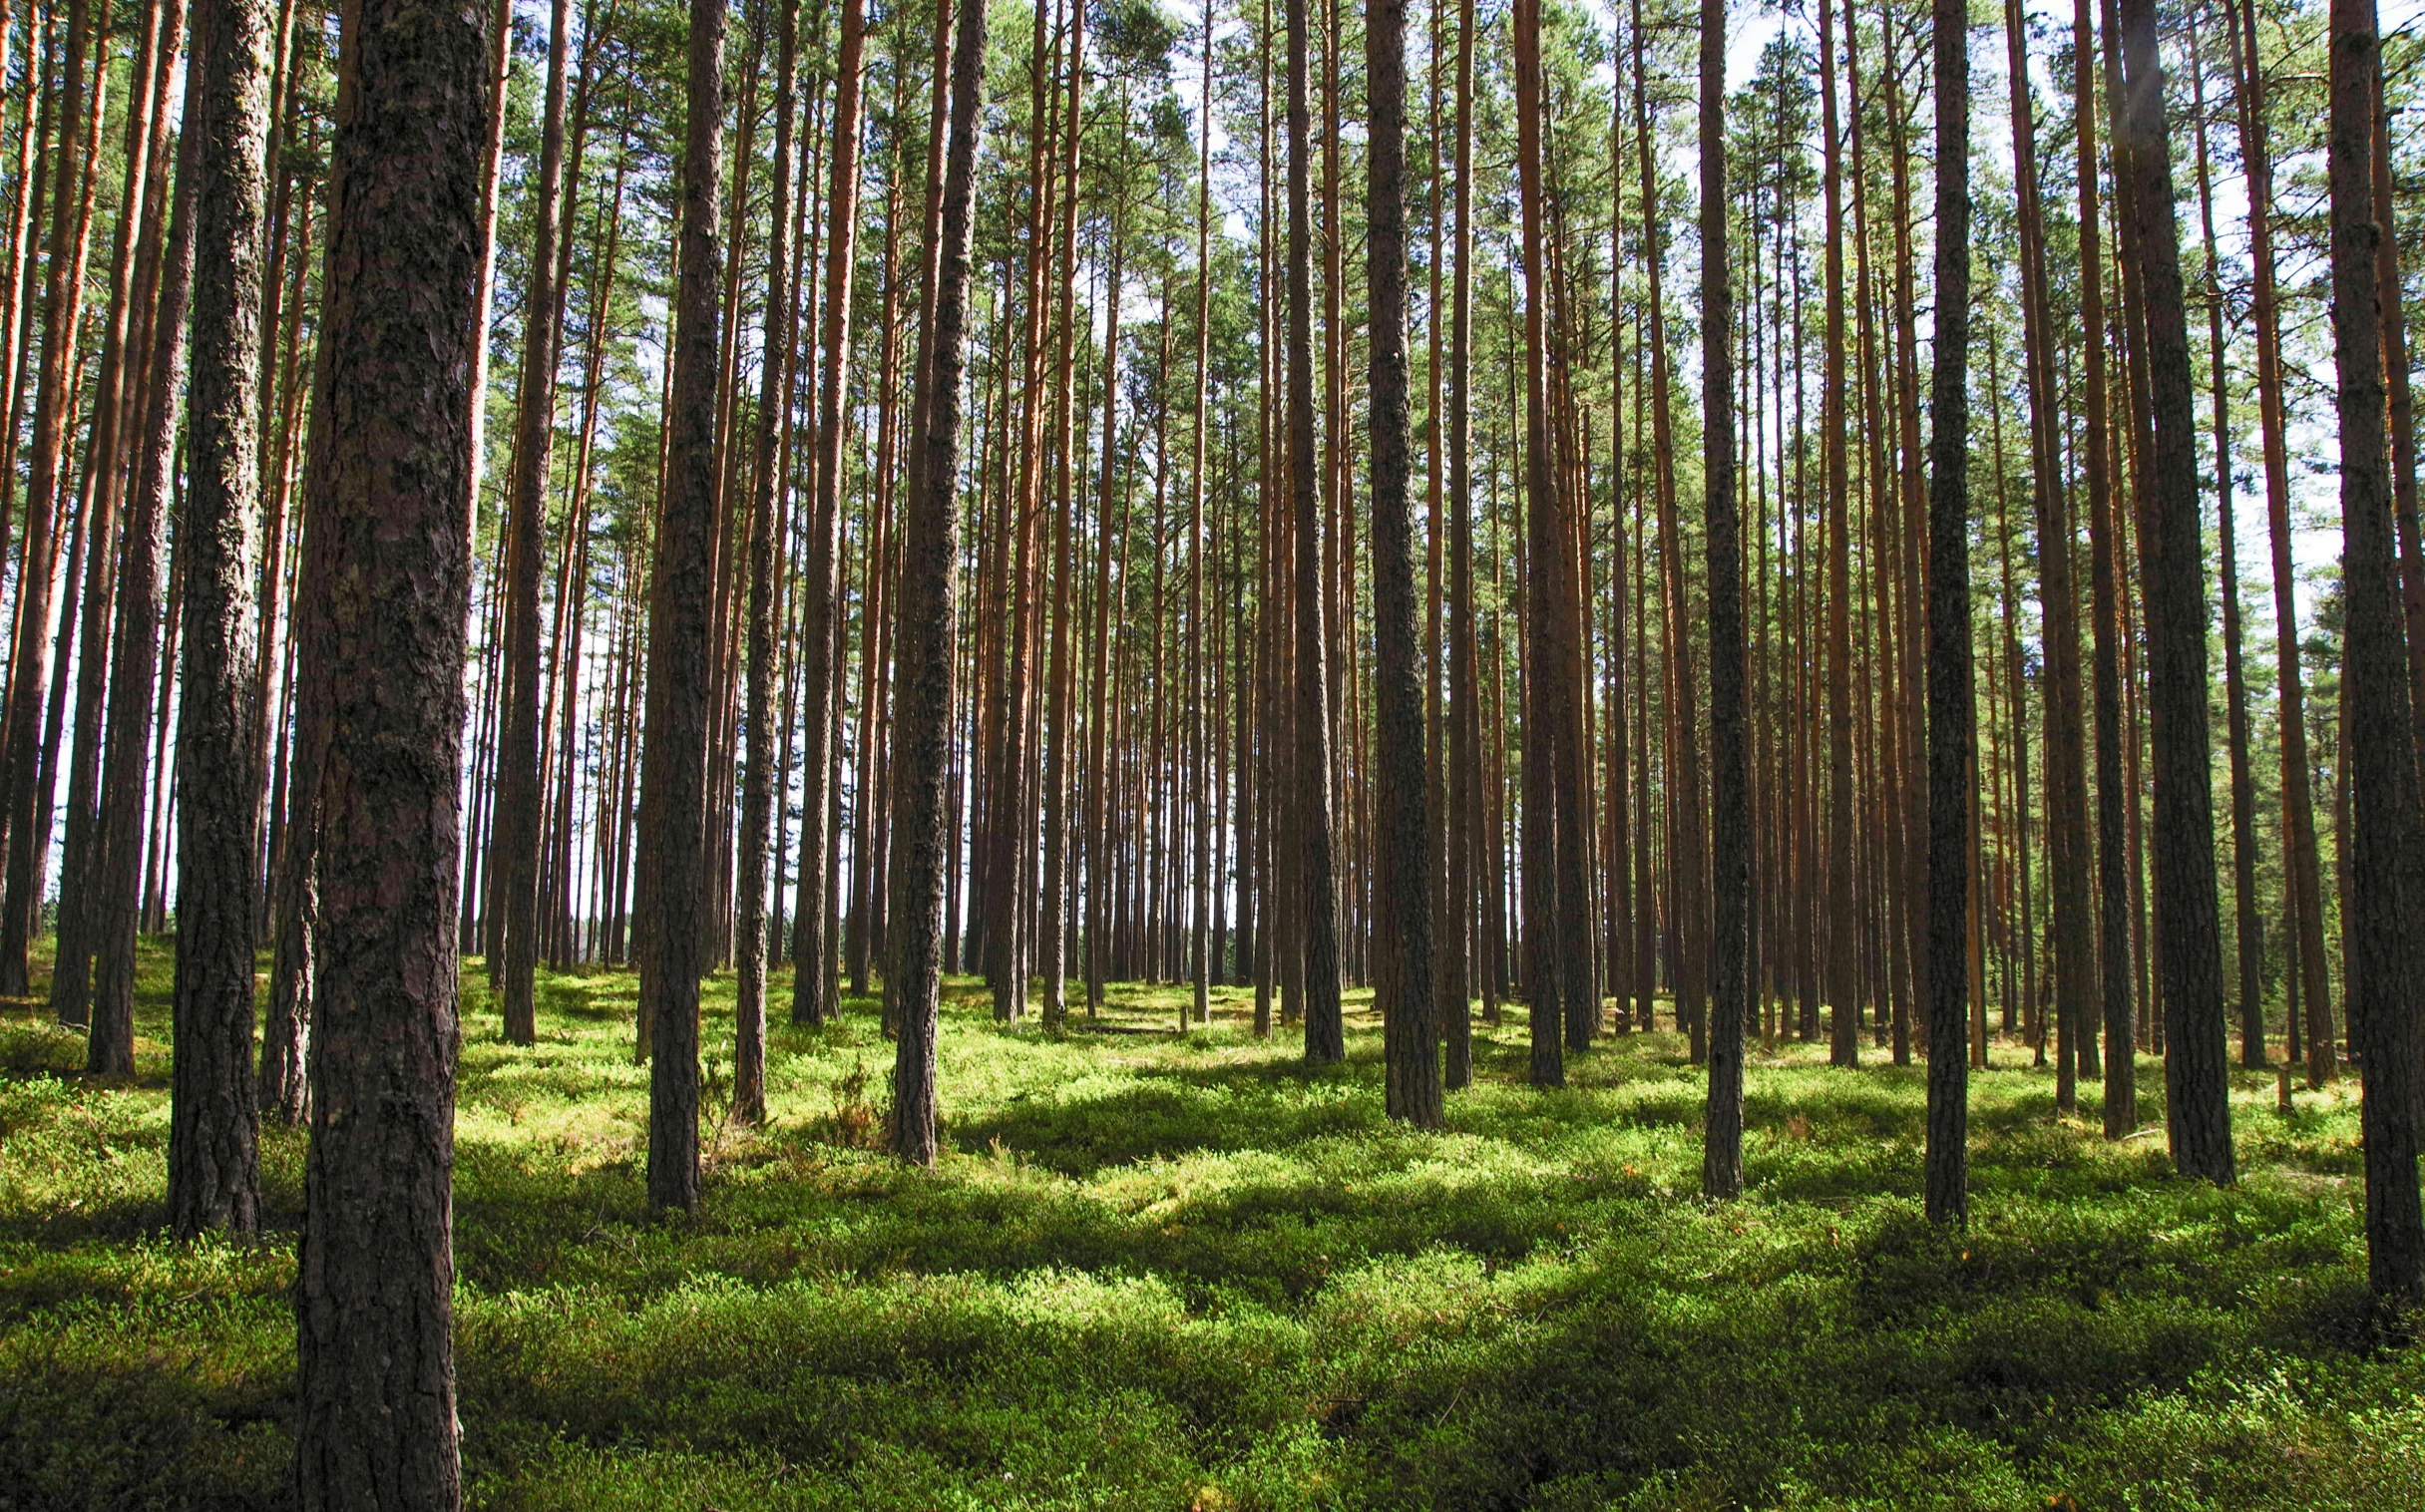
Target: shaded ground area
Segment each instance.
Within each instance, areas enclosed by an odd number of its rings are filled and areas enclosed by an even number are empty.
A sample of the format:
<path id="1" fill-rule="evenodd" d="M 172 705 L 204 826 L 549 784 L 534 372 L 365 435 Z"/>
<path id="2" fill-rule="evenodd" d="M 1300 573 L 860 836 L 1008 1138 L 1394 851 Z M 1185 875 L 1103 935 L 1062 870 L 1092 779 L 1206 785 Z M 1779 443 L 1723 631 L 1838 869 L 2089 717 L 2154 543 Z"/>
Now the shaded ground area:
<path id="1" fill-rule="evenodd" d="M 2353 1088 L 2306 1094 L 2280 1115 L 2269 1078 L 2244 1077 L 2233 1098 L 2244 1185 L 2224 1193 L 2168 1176 L 2160 1126 L 2116 1146 L 2052 1112 L 2052 1080 L 2011 1045 L 1975 1083 L 1975 1228 L 1947 1241 L 1918 1220 L 1922 1084 L 1916 1067 L 1829 1071 L 1821 1046 L 1774 1046 L 1751 1070 L 1746 1201 L 1714 1210 L 1696 1199 L 1700 1081 L 1669 1034 L 1603 1040 L 1552 1094 L 1522 1086 L 1524 1020 L 1477 1029 L 1477 1086 L 1450 1097 L 1448 1133 L 1417 1137 L 1382 1118 L 1378 1028 L 1359 999 L 1347 1066 L 1309 1071 L 1291 1031 L 1257 1044 L 1244 992 L 1217 991 L 1214 1027 L 1178 1033 L 1176 992 L 1116 987 L 1098 1033 L 997 1026 L 975 982 L 953 981 L 942 1053 L 949 1156 L 935 1173 L 903 1173 L 873 1151 L 891 1056 L 868 1001 L 826 1031 L 775 1030 L 765 1129 L 711 1122 L 708 1204 L 697 1222 L 651 1223 L 641 1197 L 646 1068 L 632 1064 L 629 976 L 545 977 L 538 1046 L 511 1050 L 477 989 L 466 1013 L 457 1181 L 461 1402 L 473 1504 L 487 1508 L 2425 1508 L 2425 1350 L 2380 1350 L 2365 1321 Z M 0 1508 L 283 1507 L 288 1501 L 292 1252 L 300 1206 L 300 1137 L 264 1135 L 271 1234 L 255 1246 L 162 1238 L 168 1053 L 165 950 L 151 960 L 132 1083 L 83 1079 L 80 1041 L 23 1001 L 0 1016 Z M 729 981 L 709 996 L 710 1096 L 729 1087 Z"/>

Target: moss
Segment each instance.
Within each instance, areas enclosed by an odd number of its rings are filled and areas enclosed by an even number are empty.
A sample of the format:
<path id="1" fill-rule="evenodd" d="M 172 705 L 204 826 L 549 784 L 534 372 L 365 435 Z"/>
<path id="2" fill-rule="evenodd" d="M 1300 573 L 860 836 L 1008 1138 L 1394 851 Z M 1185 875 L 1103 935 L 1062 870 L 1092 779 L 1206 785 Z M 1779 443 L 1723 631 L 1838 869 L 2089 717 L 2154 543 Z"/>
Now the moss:
<path id="1" fill-rule="evenodd" d="M 1289 1040 L 1254 1042 L 1246 993 L 1216 991 L 1214 1028 L 1176 1034 L 1178 993 L 1127 985 L 1060 1037 L 993 1022 L 976 982 L 953 981 L 943 1042 L 946 1157 L 935 1172 L 904 1172 L 865 1146 L 890 1051 L 865 1000 L 819 1031 L 787 1026 L 778 979 L 766 1126 L 745 1130 L 710 1112 L 708 1203 L 696 1221 L 650 1220 L 639 1180 L 647 1072 L 630 1061 L 632 979 L 601 970 L 542 978 L 539 1044 L 507 1048 L 470 964 L 456 1183 L 459 1352 L 470 1499 L 488 1508 L 1037 1508 L 2425 1507 L 2425 1364 L 2375 1342 L 2353 1206 L 2355 1099 L 2307 1092 L 2285 1119 L 2261 1077 L 2234 1092 L 2244 1184 L 2226 1193 L 2168 1176 L 2159 1138 L 2106 1144 L 2089 1120 L 2053 1118 L 2050 1078 L 2008 1045 L 1974 1082 L 1974 1227 L 1938 1235 L 1916 1215 L 1923 1086 L 1911 1069 L 1829 1070 L 1817 1047 L 1778 1046 L 1751 1069 L 1746 1200 L 1715 1210 L 1697 1200 L 1699 1081 L 1672 1035 L 1602 1040 L 1549 1095 L 1522 1086 L 1524 1023 L 1477 1030 L 1477 1085 L 1450 1098 L 1448 1132 L 1418 1137 L 1382 1117 L 1377 1025 L 1355 999 L 1347 1065 L 1309 1070 Z M 300 1136 L 264 1136 L 272 1231 L 255 1245 L 162 1239 L 168 956 L 148 945 L 135 1079 L 87 1082 L 77 1040 L 22 1003 L 0 1020 L 0 1507 L 277 1507 L 288 1495 L 292 1249 L 300 1202 Z M 709 1088 L 729 1087 L 730 982 L 708 990 Z"/>

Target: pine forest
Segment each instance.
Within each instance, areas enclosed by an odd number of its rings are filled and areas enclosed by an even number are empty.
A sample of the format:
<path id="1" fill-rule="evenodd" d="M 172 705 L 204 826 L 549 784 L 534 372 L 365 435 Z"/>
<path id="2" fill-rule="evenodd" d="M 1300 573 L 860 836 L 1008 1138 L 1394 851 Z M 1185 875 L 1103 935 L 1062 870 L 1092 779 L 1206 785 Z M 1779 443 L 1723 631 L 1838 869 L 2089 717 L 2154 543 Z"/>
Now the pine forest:
<path id="1" fill-rule="evenodd" d="M 2414 0 L 0 0 L 0 1509 L 2425 1509 L 2425 547 L 2407 310 L 2425 288 L 2425 10 Z"/>

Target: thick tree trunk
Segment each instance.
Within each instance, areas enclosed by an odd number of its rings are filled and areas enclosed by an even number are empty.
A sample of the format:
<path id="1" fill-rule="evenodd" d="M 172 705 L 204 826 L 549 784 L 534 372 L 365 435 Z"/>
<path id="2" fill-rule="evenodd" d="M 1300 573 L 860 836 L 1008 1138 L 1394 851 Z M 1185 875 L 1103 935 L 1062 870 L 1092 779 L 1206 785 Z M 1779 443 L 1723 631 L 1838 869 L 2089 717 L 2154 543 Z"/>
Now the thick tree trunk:
<path id="1" fill-rule="evenodd" d="M 2361 1114 L 2366 1184 L 2365 1223 L 2372 1290 L 2389 1304 L 2414 1308 L 2425 1295 L 2425 1218 L 2420 1215 L 2419 1134 L 2420 985 L 2425 969 L 2412 915 L 2419 872 L 2420 814 L 2393 525 L 2383 292 L 2376 265 L 2379 239 L 2393 235 L 2392 206 L 2377 200 L 2373 169 L 2381 43 L 2373 0 L 2333 0 L 2330 10 L 2329 166 L 2333 314 L 2347 609 L 2346 677 L 2351 788 L 2349 1018 L 2363 1086 Z"/>
<path id="2" fill-rule="evenodd" d="M 987 40 L 987 0 L 960 0 L 951 63 L 950 136 L 944 171 L 928 387 L 918 495 L 911 503 L 901 581 L 899 718 L 892 776 L 895 895 L 890 913 L 891 981 L 899 1022 L 891 1136 L 896 1155 L 908 1165 L 933 1165 L 937 1154 L 936 1091 L 945 870 L 951 838 L 945 826 L 958 632 L 956 605 L 962 406 L 974 172 L 981 126 L 980 91 Z"/>
<path id="3" fill-rule="evenodd" d="M 347 17 L 325 282 L 314 486 L 307 491 L 303 689 L 329 736 L 318 792 L 321 924 L 305 1222 L 297 1280 L 297 1480 L 304 1509 L 455 1508 L 462 1500 L 452 1341 L 451 1180 L 458 1017 L 457 906 L 465 627 L 469 605 L 471 433 L 468 396 L 481 279 L 479 144 L 488 128 L 486 8 L 448 10 L 409 0 L 366 0 Z"/>

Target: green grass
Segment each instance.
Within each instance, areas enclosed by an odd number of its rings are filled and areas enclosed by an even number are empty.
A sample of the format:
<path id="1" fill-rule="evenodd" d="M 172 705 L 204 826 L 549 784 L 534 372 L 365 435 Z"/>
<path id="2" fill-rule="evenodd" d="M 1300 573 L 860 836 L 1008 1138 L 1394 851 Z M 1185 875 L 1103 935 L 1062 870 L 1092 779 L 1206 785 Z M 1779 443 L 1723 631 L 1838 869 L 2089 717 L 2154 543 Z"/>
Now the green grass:
<path id="1" fill-rule="evenodd" d="M 1601 1042 L 1556 1093 L 1523 1086 L 1523 1019 L 1479 1032 L 1477 1086 L 1450 1098 L 1448 1132 L 1418 1136 L 1382 1117 L 1378 1031 L 1359 998 L 1345 1067 L 1307 1070 L 1291 1038 L 1255 1043 L 1242 993 L 1216 993 L 1215 1028 L 1176 1034 L 1174 993 L 1118 988 L 1103 1027 L 1057 1039 L 993 1024 L 974 982 L 953 981 L 942 1047 L 947 1157 L 933 1173 L 898 1170 L 855 1134 L 853 1073 L 881 1100 L 891 1054 L 865 1001 L 827 1031 L 775 1030 L 765 1130 L 711 1124 L 709 1196 L 696 1222 L 651 1222 L 640 1185 L 646 1072 L 632 1065 L 629 976 L 545 977 L 537 1048 L 510 1050 L 477 990 L 465 1024 L 456 1182 L 460 1400 L 471 1498 L 481 1508 L 2425 1508 L 2425 1360 L 2377 1345 L 2363 1289 L 2353 1089 L 2306 1094 L 2280 1115 L 2269 1078 L 2244 1078 L 2233 1099 L 2243 1184 L 2226 1193 L 2168 1176 L 2160 1123 L 2117 1145 L 2052 1112 L 2052 1081 L 2009 1045 L 1974 1083 L 1974 1224 L 1964 1239 L 1934 1235 L 1917 1214 L 1923 1086 L 1917 1069 L 1828 1070 L 1818 1047 L 1782 1046 L 1751 1069 L 1746 1200 L 1715 1209 L 1698 1201 L 1700 1081 L 1671 1035 Z M 299 1135 L 264 1133 L 270 1233 L 255 1245 L 162 1237 L 168 1063 L 165 955 L 151 959 L 133 1083 L 85 1081 L 79 1041 L 21 1002 L 0 1018 L 0 1508 L 285 1506 L 293 1361 L 288 1298 L 303 1159 Z M 728 1085 L 730 982 L 714 982 L 709 1003 L 710 1086 Z"/>

